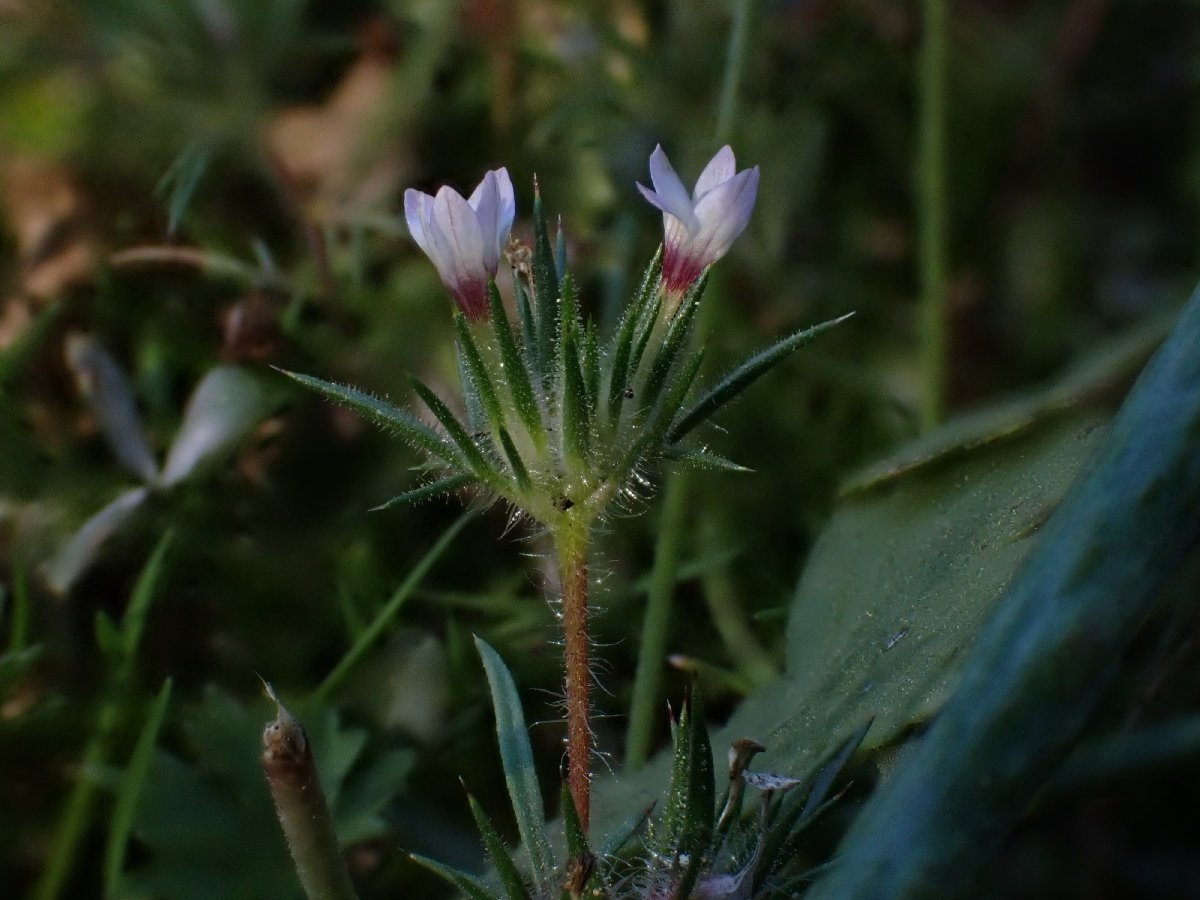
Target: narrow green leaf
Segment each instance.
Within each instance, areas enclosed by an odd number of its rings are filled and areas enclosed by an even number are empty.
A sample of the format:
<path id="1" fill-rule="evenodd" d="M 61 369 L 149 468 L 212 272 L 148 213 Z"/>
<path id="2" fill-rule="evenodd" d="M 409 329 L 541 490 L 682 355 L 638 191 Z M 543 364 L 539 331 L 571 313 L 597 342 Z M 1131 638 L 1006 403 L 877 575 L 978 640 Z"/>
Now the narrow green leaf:
<path id="1" fill-rule="evenodd" d="M 151 555 L 140 572 L 121 622 L 122 668 L 119 672 L 119 677 L 128 677 L 138 650 L 148 614 L 160 582 L 166 557 L 175 533 L 169 530 L 163 534 Z"/>
<path id="2" fill-rule="evenodd" d="M 410 381 L 414 390 L 442 425 L 451 441 L 468 463 L 468 467 L 485 483 L 495 474 L 491 465 L 471 438 L 457 418 L 436 394 L 416 376 L 411 376 Z"/>
<path id="3" fill-rule="evenodd" d="M 654 355 L 641 389 L 640 402 L 648 407 L 655 403 L 689 337 L 699 306 L 698 302 L 689 302 L 685 300 L 668 325 L 658 350 Z"/>
<path id="4" fill-rule="evenodd" d="M 577 333 L 572 330 L 564 334 L 561 346 L 562 354 L 561 366 L 563 370 L 561 386 L 563 418 L 563 454 L 569 459 L 584 463 L 589 454 L 591 420 L 586 389 L 580 369 L 579 351 Z"/>
<path id="5" fill-rule="evenodd" d="M 544 808 L 518 691 L 509 671 L 496 651 L 477 636 L 475 642 L 485 669 L 491 691 L 499 744 L 508 789 L 522 843 L 529 856 L 536 893 L 549 896 L 554 887 L 554 868 L 552 852 L 544 831 Z"/>
<path id="6" fill-rule="evenodd" d="M 486 850 L 505 890 L 508 900 L 530 900 L 530 896 L 522 880 L 514 860 L 504 845 L 503 840 L 492 825 L 486 814 L 474 796 L 468 793 L 468 802 L 477 827 L 483 839 Z"/>
<path id="7" fill-rule="evenodd" d="M 560 802 L 561 814 L 566 841 L 568 858 L 576 858 L 590 852 L 587 837 L 582 826 L 575 803 L 568 784 L 564 780 L 560 792 Z"/>
<path id="8" fill-rule="evenodd" d="M 658 251 L 646 270 L 639 288 L 632 301 L 625 311 L 616 330 L 610 356 L 612 361 L 608 385 L 608 416 L 610 427 L 615 426 L 619 418 L 625 391 L 628 386 L 629 363 L 632 355 L 633 343 L 642 312 L 656 292 L 662 269 L 662 246 Z"/>
<path id="9" fill-rule="evenodd" d="M 556 357 L 559 334 L 559 286 L 540 191 L 535 178 L 535 196 L 533 214 L 534 223 L 533 274 L 534 298 L 537 329 L 539 367 L 544 376 L 554 371 L 553 361 Z"/>
<path id="10" fill-rule="evenodd" d="M 516 304 L 522 339 L 522 351 L 533 380 L 540 384 L 543 374 L 540 364 L 536 316 L 531 303 L 530 292 L 514 271 L 514 284 L 516 299 Z"/>
<path id="11" fill-rule="evenodd" d="M 460 891 L 470 900 L 498 900 L 488 890 L 484 884 L 476 877 L 416 853 L 408 853 L 410 860 L 442 878 L 448 883 Z"/>
<path id="12" fill-rule="evenodd" d="M 806 790 L 792 790 L 782 803 L 764 843 L 761 866 L 755 880 L 757 886 L 782 867 L 791 855 L 801 833 L 831 805 L 830 790 L 850 759 L 862 744 L 874 720 L 868 719 L 838 746 L 816 772 Z"/>
<path id="13" fill-rule="evenodd" d="M 677 421 L 668 434 L 668 443 L 675 443 L 706 419 L 739 395 L 755 381 L 784 359 L 791 352 L 854 315 L 850 313 L 840 317 L 798 332 L 757 353 L 722 380 Z"/>
<path id="14" fill-rule="evenodd" d="M 420 422 L 406 411 L 363 391 L 310 376 L 281 369 L 276 370 L 330 400 L 353 410 L 383 429 L 394 432 L 431 456 L 457 468 L 468 468 L 461 454 L 437 432 Z"/>
<path id="15" fill-rule="evenodd" d="M 533 387 L 533 378 L 514 340 L 496 284 L 489 280 L 488 290 L 491 319 L 506 376 L 507 383 L 514 406 L 530 437 L 538 447 L 545 449 L 546 435 L 539 407 Z M 519 296 L 524 294 L 518 287 Z"/>
<path id="16" fill-rule="evenodd" d="M 489 426 L 495 434 L 504 426 L 505 418 L 496 391 L 464 315 L 456 307 L 453 318 L 461 357 L 465 365 L 467 377 L 476 391 Z"/>
<path id="17" fill-rule="evenodd" d="M 584 338 L 582 360 L 582 368 L 587 396 L 588 407 L 594 411 L 598 408 L 601 377 L 599 350 L 599 343 L 595 323 L 589 320 L 584 330 Z"/>
<path id="18" fill-rule="evenodd" d="M 599 859 L 607 859 L 618 854 L 644 829 L 653 811 L 653 805 L 637 813 L 633 814 L 621 822 L 605 840 L 601 845 L 598 854 Z"/>
<path id="19" fill-rule="evenodd" d="M 501 428 L 499 432 L 500 440 L 506 457 L 509 463 L 518 486 L 522 491 L 526 491 L 532 486 L 528 471 L 523 461 L 518 450 L 506 429 Z"/>
<path id="20" fill-rule="evenodd" d="M 156 194 L 166 196 L 168 216 L 167 229 L 169 234 L 174 235 L 182 218 L 188 207 L 203 176 L 211 164 L 214 148 L 211 141 L 194 140 L 189 142 L 171 164 L 156 186 Z"/>
<path id="21" fill-rule="evenodd" d="M 111 816 L 104 863 L 104 896 L 110 898 L 117 896 L 117 889 L 124 865 L 129 836 L 132 829 L 142 788 L 148 774 L 155 746 L 168 708 L 172 690 L 172 681 L 169 677 L 164 682 L 140 732 L 133 751 L 123 773 L 116 802 Z"/>
<path id="22" fill-rule="evenodd" d="M 748 473 L 752 470 L 726 458 L 713 453 L 705 449 L 668 448 L 663 457 L 666 461 L 677 462 L 695 468 L 734 473 Z"/>
<path id="23" fill-rule="evenodd" d="M 562 224 L 561 216 L 559 216 L 557 223 L 557 227 L 555 247 L 555 267 L 558 278 L 562 280 L 566 272 L 567 252 L 567 248 L 565 234 Z"/>
<path id="24" fill-rule="evenodd" d="M 408 491 L 394 497 L 384 503 L 370 509 L 371 512 L 382 511 L 401 505 L 415 505 L 427 499 L 454 492 L 477 482 L 476 476 L 469 474 L 458 474 L 439 479 Z"/>

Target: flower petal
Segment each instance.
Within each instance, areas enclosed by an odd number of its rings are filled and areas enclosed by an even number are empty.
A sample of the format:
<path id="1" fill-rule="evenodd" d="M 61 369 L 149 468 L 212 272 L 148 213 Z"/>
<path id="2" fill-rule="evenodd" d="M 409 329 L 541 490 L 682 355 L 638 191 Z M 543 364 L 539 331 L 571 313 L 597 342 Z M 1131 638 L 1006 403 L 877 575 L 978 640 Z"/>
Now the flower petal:
<path id="1" fill-rule="evenodd" d="M 484 267 L 494 276 L 515 215 L 515 201 L 512 183 L 505 168 L 486 172 L 483 180 L 467 202 L 475 211 L 481 231 Z"/>
<path id="2" fill-rule="evenodd" d="M 428 234 L 427 227 L 432 215 L 433 197 L 414 189 L 405 190 L 404 201 L 405 217 L 410 233 L 414 240 L 426 255 L 432 257 L 432 245 Z"/>
<path id="3" fill-rule="evenodd" d="M 709 191 L 697 204 L 696 214 L 701 224 L 700 234 L 694 236 L 692 252 L 704 258 L 706 266 L 722 257 L 747 226 L 755 204 L 759 179 L 758 166 L 743 171 Z"/>
<path id="4" fill-rule="evenodd" d="M 693 195 L 693 201 L 697 202 L 718 185 L 729 180 L 736 174 L 736 161 L 734 153 L 729 145 L 724 145 L 709 162 L 698 178 Z"/>
<path id="5" fill-rule="evenodd" d="M 448 286 L 453 290 L 467 282 L 486 281 L 488 274 L 484 271 L 483 254 L 483 235 L 476 212 L 458 192 L 448 187 L 442 187 L 434 199 L 431 234 L 435 248 L 434 261 Z"/>
<path id="6" fill-rule="evenodd" d="M 678 219 L 690 230 L 695 226 L 696 222 L 691 198 L 679 178 L 661 146 L 657 145 L 649 160 L 651 179 L 656 199 L 651 199 L 647 190 L 640 185 L 643 195 L 662 211 L 669 213 Z"/>

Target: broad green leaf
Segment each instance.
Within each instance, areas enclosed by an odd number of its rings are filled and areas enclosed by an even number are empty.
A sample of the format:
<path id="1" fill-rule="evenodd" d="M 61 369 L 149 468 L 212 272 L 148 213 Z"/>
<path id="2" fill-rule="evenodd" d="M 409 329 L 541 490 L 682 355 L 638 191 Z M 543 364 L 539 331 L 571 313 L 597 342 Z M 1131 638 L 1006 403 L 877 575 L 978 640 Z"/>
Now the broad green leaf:
<path id="1" fill-rule="evenodd" d="M 496 651 L 477 636 L 474 641 L 483 663 L 491 690 L 501 756 L 509 794 L 523 845 L 530 859 L 536 892 L 548 896 L 554 882 L 554 866 L 552 852 L 544 831 L 545 813 L 520 699 L 512 676 Z"/>
<path id="2" fill-rule="evenodd" d="M 1057 504 L 1087 455 L 1103 439 L 1103 412 L 1077 407 L 1052 410 L 1021 431 L 978 443 L 975 449 L 896 477 L 844 499 L 813 549 L 792 603 L 788 630 L 787 671 L 780 681 L 754 694 L 714 738 L 718 747 L 747 735 L 768 746 L 771 770 L 807 780 L 861 722 L 876 716 L 864 748 L 882 747 L 937 711 L 955 680 L 963 655 L 1033 542 L 1032 538 Z M 597 790 L 597 822 L 614 822 L 620 810 L 652 800 L 663 777 L 661 761 L 617 786 Z"/>
<path id="3" fill-rule="evenodd" d="M 187 404 L 182 423 L 170 449 L 159 480 L 161 487 L 169 488 L 194 475 L 203 466 L 220 462 L 232 452 L 256 427 L 282 404 L 284 394 L 266 378 L 243 368 L 223 365 L 213 368 L 199 382 Z"/>
<path id="4" fill-rule="evenodd" d="M 1119 660 L 1162 593 L 1200 541 L 1200 456 L 1195 445 L 1200 423 L 1200 293 L 1194 293 L 1170 335 L 1146 367 L 1085 466 L 1082 477 L 1045 524 L 1034 547 L 966 659 L 953 697 L 891 781 L 881 787 L 850 831 L 832 876 L 817 886 L 818 897 L 927 897 L 932 889 L 961 892 L 1045 784 L 1048 772 L 1066 756 L 1111 681 Z"/>

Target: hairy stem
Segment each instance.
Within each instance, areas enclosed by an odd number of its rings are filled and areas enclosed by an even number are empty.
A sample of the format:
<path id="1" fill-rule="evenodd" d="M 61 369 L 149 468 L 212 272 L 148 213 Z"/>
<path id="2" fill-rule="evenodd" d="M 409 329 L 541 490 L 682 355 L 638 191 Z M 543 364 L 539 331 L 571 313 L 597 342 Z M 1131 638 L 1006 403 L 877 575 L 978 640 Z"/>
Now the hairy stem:
<path id="1" fill-rule="evenodd" d="M 357 900 L 342 857 L 307 735 L 298 720 L 283 707 L 267 684 L 268 695 L 277 703 L 277 718 L 266 726 L 263 735 L 263 767 L 280 822 L 300 881 L 309 900 Z"/>
<path id="2" fill-rule="evenodd" d="M 564 663 L 567 712 L 567 741 L 568 785 L 576 806 L 581 824 L 586 833 L 589 821 L 591 742 L 590 717 L 590 679 L 588 617 L 588 546 L 589 530 L 573 522 L 555 531 L 562 596 L 562 622 L 564 634 Z"/>

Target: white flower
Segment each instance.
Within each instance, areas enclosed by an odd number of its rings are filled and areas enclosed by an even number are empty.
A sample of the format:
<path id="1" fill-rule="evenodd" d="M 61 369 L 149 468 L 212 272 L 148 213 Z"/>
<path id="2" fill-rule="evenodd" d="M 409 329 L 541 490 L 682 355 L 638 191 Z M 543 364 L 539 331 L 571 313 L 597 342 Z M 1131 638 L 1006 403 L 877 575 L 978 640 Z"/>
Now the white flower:
<path id="1" fill-rule="evenodd" d="M 411 188 L 405 192 L 404 203 L 406 220 L 412 237 L 435 265 L 444 284 L 450 291 L 469 320 L 477 320 L 488 316 L 487 284 L 494 277 L 515 215 L 514 191 L 506 168 L 486 172 L 482 181 L 467 200 L 451 187 L 443 186 L 434 197 Z"/>
<path id="2" fill-rule="evenodd" d="M 664 213 L 664 254 L 663 283 L 667 295 L 677 297 L 683 294 L 707 267 L 722 257 L 746 227 L 755 203 L 759 178 L 758 166 L 737 173 L 734 153 L 728 145 L 720 149 L 703 170 L 690 197 L 659 144 L 650 157 L 650 173 L 654 191 L 637 184 L 643 196 Z"/>

